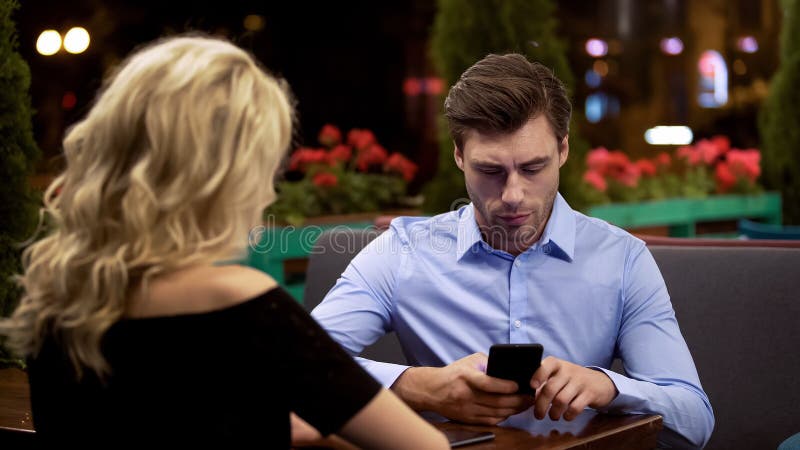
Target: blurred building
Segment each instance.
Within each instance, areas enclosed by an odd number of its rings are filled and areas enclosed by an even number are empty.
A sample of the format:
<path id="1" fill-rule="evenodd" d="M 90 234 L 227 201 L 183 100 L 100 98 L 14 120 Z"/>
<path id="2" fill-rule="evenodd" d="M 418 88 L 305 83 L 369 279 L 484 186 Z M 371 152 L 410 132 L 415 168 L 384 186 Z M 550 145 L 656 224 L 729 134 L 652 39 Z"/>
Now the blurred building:
<path id="1" fill-rule="evenodd" d="M 396 2 L 349 1 L 345 2 L 262 2 L 239 0 L 211 4 L 183 1 L 84 0 L 66 3 L 53 0 L 25 0 L 15 16 L 20 29 L 20 51 L 31 65 L 36 138 L 50 162 L 57 161 L 64 130 L 87 112 L 105 74 L 136 46 L 163 35 L 195 30 L 226 36 L 255 54 L 269 69 L 287 78 L 298 100 L 299 121 L 298 142 L 313 143 L 320 126 L 331 121 L 346 130 L 353 127 L 372 129 L 387 148 L 407 154 L 421 165 L 418 184 L 434 176 L 437 161 L 436 124 L 441 102 L 440 94 L 446 91 L 428 58 L 427 42 L 435 15 L 436 2 L 427 0 Z M 569 48 L 569 57 L 576 81 L 573 90 L 576 111 L 583 115 L 581 132 L 593 146 L 617 148 L 643 156 L 658 148 L 644 142 L 644 131 L 659 125 L 685 125 L 698 137 L 716 134 L 728 134 L 736 147 L 758 146 L 755 115 L 778 63 L 778 38 L 781 16 L 777 0 L 561 0 L 557 2 L 561 34 Z M 35 51 L 36 36 L 46 28 L 64 31 L 76 25 L 84 26 L 93 36 L 88 50 L 75 56 L 62 51 L 49 57 Z"/>
<path id="2" fill-rule="evenodd" d="M 664 0 L 658 1 L 603 0 L 596 2 L 571 1 L 559 2 L 562 29 L 569 37 L 571 62 L 580 84 L 574 87 L 576 108 L 584 113 L 586 120 L 582 130 L 592 145 L 619 148 L 636 155 L 646 155 L 659 148 L 644 141 L 645 131 L 659 125 L 684 125 L 691 130 L 695 138 L 718 134 L 729 135 L 734 145 L 742 148 L 759 146 L 756 125 L 757 110 L 767 91 L 768 83 L 778 64 L 778 39 L 781 17 L 777 0 Z M 586 43 L 593 39 L 601 41 L 594 48 Z"/>

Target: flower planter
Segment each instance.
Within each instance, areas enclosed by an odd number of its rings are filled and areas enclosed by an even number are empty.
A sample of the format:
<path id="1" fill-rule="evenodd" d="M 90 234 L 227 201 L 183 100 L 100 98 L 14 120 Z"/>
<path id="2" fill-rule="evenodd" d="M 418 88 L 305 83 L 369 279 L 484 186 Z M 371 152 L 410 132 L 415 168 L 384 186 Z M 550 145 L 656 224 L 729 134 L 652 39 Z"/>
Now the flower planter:
<path id="1" fill-rule="evenodd" d="M 758 195 L 721 195 L 698 199 L 679 198 L 632 203 L 622 203 L 599 205 L 589 208 L 588 215 L 600 218 L 620 227 L 630 230 L 641 228 L 667 226 L 671 237 L 693 237 L 697 235 L 697 225 L 704 222 L 727 221 L 737 221 L 743 218 L 758 219 L 766 223 L 781 224 L 781 195 L 775 192 L 768 192 Z"/>

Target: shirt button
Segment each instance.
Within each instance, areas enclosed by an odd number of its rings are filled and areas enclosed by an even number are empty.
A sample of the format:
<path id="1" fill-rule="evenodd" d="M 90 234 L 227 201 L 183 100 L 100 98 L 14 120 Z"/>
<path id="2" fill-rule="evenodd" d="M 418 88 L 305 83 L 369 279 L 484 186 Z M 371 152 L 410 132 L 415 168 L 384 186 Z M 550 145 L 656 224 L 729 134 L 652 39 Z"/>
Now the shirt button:
<path id="1" fill-rule="evenodd" d="M 520 260 L 516 259 L 514 262 L 514 266 L 517 267 L 521 266 L 520 265 Z"/>
<path id="2" fill-rule="evenodd" d="M 521 321 L 519 320 L 515 320 L 514 323 L 515 328 L 520 328 L 521 326 Z"/>

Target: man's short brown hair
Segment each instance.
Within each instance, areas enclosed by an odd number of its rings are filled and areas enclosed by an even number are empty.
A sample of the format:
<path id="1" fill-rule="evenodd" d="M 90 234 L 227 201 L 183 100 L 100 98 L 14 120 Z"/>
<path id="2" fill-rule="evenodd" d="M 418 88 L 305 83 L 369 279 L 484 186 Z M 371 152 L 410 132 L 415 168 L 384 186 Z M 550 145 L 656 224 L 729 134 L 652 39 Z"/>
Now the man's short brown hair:
<path id="1" fill-rule="evenodd" d="M 490 135 L 511 133 L 519 129 L 529 120 L 544 112 L 554 132 L 559 146 L 568 132 L 571 110 L 571 105 L 564 85 L 548 68 L 537 62 L 530 62 L 522 54 L 510 54 L 502 55 L 490 54 L 467 69 L 450 91 L 445 101 L 445 116 L 448 121 L 451 136 L 457 147 L 462 150 L 466 133 L 471 130 Z"/>

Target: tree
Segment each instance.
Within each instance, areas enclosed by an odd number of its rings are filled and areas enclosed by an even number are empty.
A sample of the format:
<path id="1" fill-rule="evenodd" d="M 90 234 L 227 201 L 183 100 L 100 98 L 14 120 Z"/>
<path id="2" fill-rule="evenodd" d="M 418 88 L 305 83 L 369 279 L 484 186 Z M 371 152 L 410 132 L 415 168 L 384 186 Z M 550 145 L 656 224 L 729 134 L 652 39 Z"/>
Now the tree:
<path id="1" fill-rule="evenodd" d="M 439 0 L 432 36 L 432 59 L 440 75 L 449 86 L 453 85 L 467 68 L 490 53 L 517 52 L 550 68 L 555 74 L 569 88 L 573 86 L 574 78 L 567 61 L 565 44 L 556 36 L 557 21 L 554 16 L 555 6 L 551 0 Z M 453 145 L 448 133 L 446 120 L 442 119 L 439 123 L 440 152 L 438 174 L 425 189 L 426 202 L 425 209 L 430 212 L 448 211 L 454 203 L 467 197 L 462 174 L 453 161 Z M 570 158 L 562 170 L 560 190 L 575 208 L 585 206 L 579 189 L 584 158 L 589 145 L 579 137 L 574 118 L 570 127 Z"/>
<path id="2" fill-rule="evenodd" d="M 0 181 L 0 256 L 0 316 L 4 317 L 10 314 L 16 306 L 21 292 L 10 277 L 21 272 L 19 243 L 27 239 L 36 227 L 38 201 L 30 189 L 28 179 L 39 156 L 39 151 L 33 138 L 31 101 L 29 96 L 30 72 L 27 64 L 17 52 L 18 45 L 16 31 L 11 15 L 19 6 L 15 0 L 0 0 Z M 0 346 L 0 366 L 12 361 L 6 350 Z"/>
<path id="3" fill-rule="evenodd" d="M 763 178 L 767 188 L 780 190 L 782 195 L 784 222 L 788 224 L 800 224 L 800 138 L 800 88 L 800 11 L 800 0 L 782 0 L 783 20 L 780 43 L 781 47 L 780 53 L 781 63 L 771 82 L 769 93 L 762 107 L 759 117 L 759 128 L 762 144 L 762 156 Z"/>

